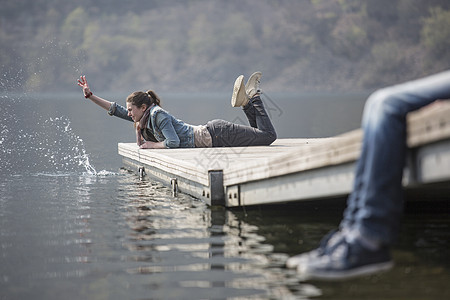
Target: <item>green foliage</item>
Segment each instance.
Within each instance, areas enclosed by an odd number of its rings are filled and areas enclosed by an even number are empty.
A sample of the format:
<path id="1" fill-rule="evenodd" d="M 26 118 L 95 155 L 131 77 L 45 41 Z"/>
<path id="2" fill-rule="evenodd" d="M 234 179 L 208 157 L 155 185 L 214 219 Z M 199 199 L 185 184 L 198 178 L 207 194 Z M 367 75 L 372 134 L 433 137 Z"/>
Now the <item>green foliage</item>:
<path id="1" fill-rule="evenodd" d="M 430 10 L 430 16 L 423 19 L 423 28 L 421 32 L 421 36 L 423 43 L 428 50 L 428 58 L 430 59 L 443 60 L 450 61 L 450 10 L 445 10 L 439 7 L 431 7 Z"/>
<path id="2" fill-rule="evenodd" d="M 407 70 L 405 55 L 400 46 L 395 41 L 390 41 L 385 43 L 376 45 L 372 48 L 371 53 L 372 57 L 371 72 L 367 72 L 362 79 L 362 85 L 367 87 L 378 86 L 385 86 L 389 85 L 393 82 L 397 82 L 401 80 L 399 70 Z"/>
<path id="3" fill-rule="evenodd" d="M 95 90 L 124 91 L 150 89 L 177 91 L 229 91 L 237 75 L 251 73 L 257 69 L 264 72 L 264 88 L 279 91 L 370 89 L 405 80 L 450 67 L 450 2 L 446 0 L 324 0 L 300 1 L 296 0 L 224 1 L 192 0 L 83 0 L 75 1 L 53 0 L 24 0 L 20 1 L 3 1 L 0 13 L 0 69 L 4 77 L 0 82 L 0 89 L 41 91 L 77 89 L 75 79 L 82 74 L 87 74 Z"/>
<path id="4" fill-rule="evenodd" d="M 335 53 L 353 59 L 357 58 L 364 54 L 367 49 L 369 42 L 367 31 L 365 24 L 366 17 L 361 13 L 351 13 L 344 18 L 340 18 L 332 32 L 333 46 Z"/>

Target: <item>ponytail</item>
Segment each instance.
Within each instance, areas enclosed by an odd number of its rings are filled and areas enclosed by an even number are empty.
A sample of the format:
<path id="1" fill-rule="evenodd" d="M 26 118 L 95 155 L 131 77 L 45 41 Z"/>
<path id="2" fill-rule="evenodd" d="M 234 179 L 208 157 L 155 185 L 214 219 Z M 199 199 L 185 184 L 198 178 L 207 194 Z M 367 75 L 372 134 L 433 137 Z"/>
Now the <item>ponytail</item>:
<path id="1" fill-rule="evenodd" d="M 148 90 L 147 92 L 134 92 L 127 97 L 126 102 L 130 103 L 138 107 L 138 108 L 143 107 L 141 106 L 145 104 L 148 108 L 149 107 L 153 104 L 160 106 L 161 101 L 157 94 L 152 90 Z"/>
<path id="2" fill-rule="evenodd" d="M 152 90 L 149 90 L 146 92 L 151 99 L 151 103 L 156 105 L 158 106 L 162 106 L 160 105 L 161 101 L 157 94 Z"/>

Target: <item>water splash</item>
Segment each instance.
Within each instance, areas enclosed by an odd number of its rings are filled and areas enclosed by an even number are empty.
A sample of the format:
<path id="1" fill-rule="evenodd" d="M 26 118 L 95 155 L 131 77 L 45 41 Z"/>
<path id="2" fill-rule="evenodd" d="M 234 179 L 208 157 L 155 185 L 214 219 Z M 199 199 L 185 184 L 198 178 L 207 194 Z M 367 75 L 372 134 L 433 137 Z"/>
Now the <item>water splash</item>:
<path id="1" fill-rule="evenodd" d="M 12 101 L 1 101 L 8 98 L 0 98 L 3 109 L 0 113 L 0 174 L 77 174 L 81 173 L 85 176 L 110 176 L 112 172 L 104 171 L 98 172 L 90 161 L 83 139 L 73 131 L 70 120 L 64 116 L 43 117 L 40 112 L 29 110 L 30 102 L 24 103 L 16 98 Z"/>
<path id="2" fill-rule="evenodd" d="M 66 65 L 67 75 L 76 78 L 81 73 L 81 68 L 84 61 L 83 54 L 78 54 L 67 56 L 67 49 L 73 49 L 69 42 L 62 42 L 56 39 L 44 40 L 41 45 L 36 45 L 35 59 L 31 63 L 16 62 L 16 68 L 3 68 L 3 73 L 0 77 L 0 103 L 1 107 L 0 114 L 0 174 L 57 174 L 82 173 L 88 176 L 106 176 L 107 171 L 98 172 L 92 164 L 82 139 L 73 132 L 70 120 L 64 116 L 48 116 L 52 108 L 40 106 L 40 99 L 31 97 L 28 93 L 43 91 L 48 91 L 49 84 L 54 85 L 51 80 L 54 75 L 52 71 L 48 69 L 48 62 L 57 60 Z"/>
<path id="3" fill-rule="evenodd" d="M 88 175 L 98 175 L 98 173 L 93 165 L 89 162 L 89 156 L 86 152 L 84 142 L 80 137 L 73 133 L 72 129 L 70 125 L 70 120 L 64 117 L 54 118 L 50 118 L 50 120 L 53 124 L 57 124 L 57 128 L 61 130 L 62 135 L 67 137 L 69 141 L 76 141 L 76 143 L 71 149 L 74 155 L 70 156 L 70 155 L 65 158 L 69 160 L 69 162 L 72 160 L 76 162 L 78 161 L 78 165 L 83 167 Z M 63 150 L 60 147 L 59 151 Z"/>

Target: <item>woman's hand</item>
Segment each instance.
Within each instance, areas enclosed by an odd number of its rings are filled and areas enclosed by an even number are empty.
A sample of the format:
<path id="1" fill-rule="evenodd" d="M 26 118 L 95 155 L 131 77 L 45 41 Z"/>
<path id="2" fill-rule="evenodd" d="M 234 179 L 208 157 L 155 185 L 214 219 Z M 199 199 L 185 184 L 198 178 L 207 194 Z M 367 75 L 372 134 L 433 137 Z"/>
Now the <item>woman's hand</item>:
<path id="1" fill-rule="evenodd" d="M 140 145 L 141 150 L 142 149 L 164 149 L 166 148 L 164 144 L 164 142 L 155 142 L 147 141 Z"/>
<path id="2" fill-rule="evenodd" d="M 99 97 L 93 94 L 90 89 L 88 83 L 86 79 L 86 76 L 82 75 L 77 81 L 77 84 L 83 89 L 84 97 L 91 100 L 91 101 L 108 111 L 109 111 L 113 102 L 111 102 L 105 99 Z M 128 119 L 122 116 L 119 117 L 129 120 Z"/>
<path id="3" fill-rule="evenodd" d="M 78 84 L 81 88 L 82 87 L 85 98 L 90 98 L 88 97 L 92 96 L 92 93 L 89 87 L 88 83 L 86 79 L 86 76 L 82 75 L 84 76 L 80 76 L 80 79 L 78 79 Z"/>

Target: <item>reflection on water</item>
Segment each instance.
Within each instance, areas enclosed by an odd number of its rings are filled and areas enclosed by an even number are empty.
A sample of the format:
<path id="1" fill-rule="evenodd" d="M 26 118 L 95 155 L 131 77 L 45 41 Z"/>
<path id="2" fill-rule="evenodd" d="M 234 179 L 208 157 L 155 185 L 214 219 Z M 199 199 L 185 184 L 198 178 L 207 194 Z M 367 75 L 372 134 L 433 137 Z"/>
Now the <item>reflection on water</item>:
<path id="1" fill-rule="evenodd" d="M 119 174 L 107 176 L 51 176 L 47 175 L 15 176 L 2 181 L 1 188 L 1 275 L 0 282 L 2 299 L 32 298 L 37 299 L 59 299 L 63 294 L 70 299 L 82 298 L 149 299 L 162 298 L 166 299 L 239 298 L 255 297 L 262 298 L 277 298 L 293 295 L 287 285 L 294 280 L 283 266 L 286 255 L 273 253 L 273 245 L 266 243 L 265 238 L 258 233 L 259 228 L 240 219 L 233 212 L 220 208 L 208 208 L 205 203 L 185 195 L 174 198 L 170 197 L 170 190 L 152 181 L 139 181 L 136 176 L 123 171 Z M 318 289 L 305 284 L 300 292 L 311 295 L 321 294 Z M 45 185 L 46 189 L 35 190 Z"/>
<path id="2" fill-rule="evenodd" d="M 397 266 L 388 273 L 344 282 L 330 283 L 314 282 L 300 283 L 294 271 L 285 268 L 284 263 L 288 256 L 314 248 L 322 236 L 339 222 L 344 203 L 343 199 L 294 205 L 228 210 L 221 208 L 209 208 L 201 201 L 182 194 L 174 199 L 169 189 L 153 181 L 140 181 L 138 177 L 125 171 L 101 176 L 88 175 L 34 174 L 3 177 L 0 183 L 0 299 L 104 299 L 209 299 L 213 298 L 302 299 L 320 298 L 325 299 L 443 299 L 449 295 L 450 265 L 448 250 L 450 243 L 450 222 L 447 213 L 409 212 L 404 219 L 401 238 L 393 253 Z"/>
<path id="3" fill-rule="evenodd" d="M 274 272 L 265 271 L 272 264 L 277 263 L 270 258 L 274 246 L 264 243 L 264 238 L 256 233 L 258 228 L 237 219 L 232 212 L 221 208 L 208 209 L 203 202 L 181 195 L 171 201 L 167 201 L 167 190 L 151 182 L 134 182 L 135 190 L 123 190 L 118 198 L 125 202 L 122 211 L 128 226 L 132 230 L 123 244 L 130 252 L 127 259 L 134 264 L 126 269 L 127 273 L 134 276 L 139 275 L 148 280 L 151 289 L 150 298 L 179 298 L 193 299 L 221 297 L 235 297 L 262 296 L 277 293 L 281 295 L 291 295 Z M 120 179 L 127 186 L 130 177 L 124 177 Z"/>

